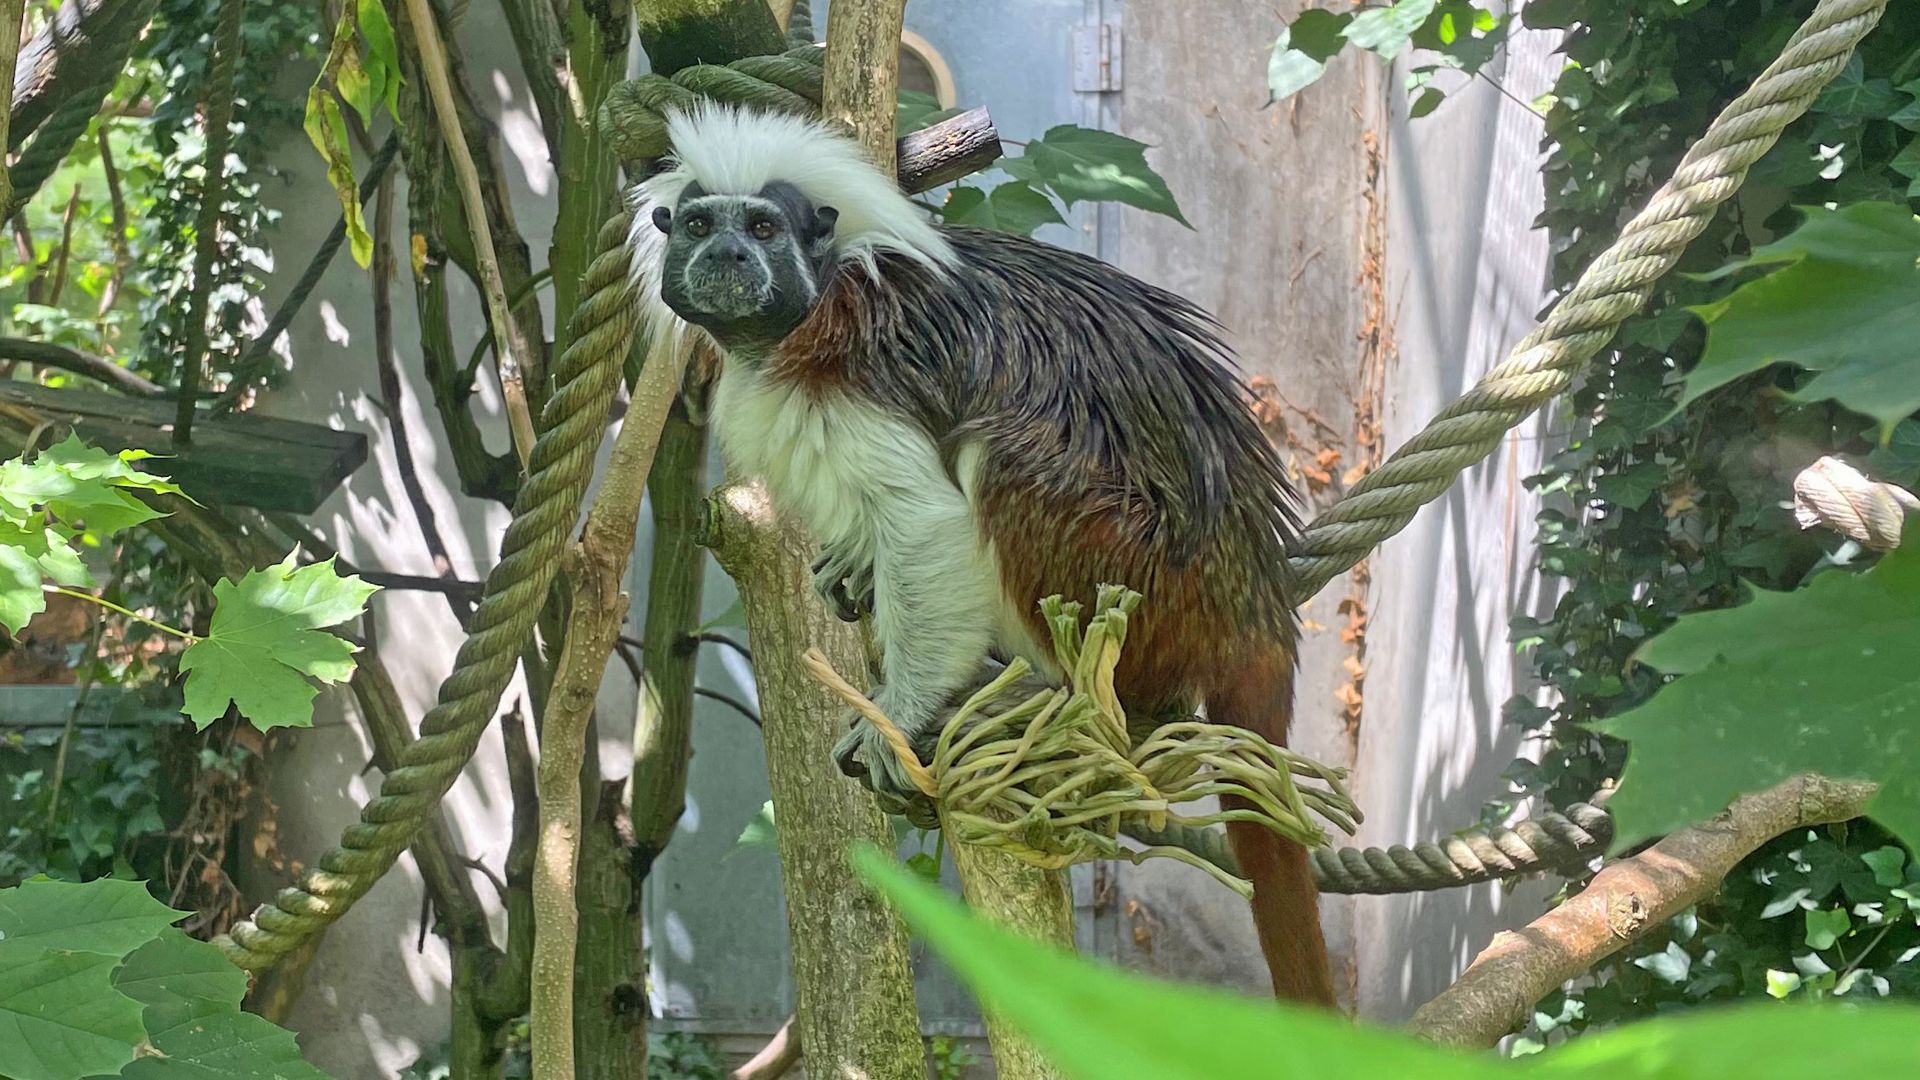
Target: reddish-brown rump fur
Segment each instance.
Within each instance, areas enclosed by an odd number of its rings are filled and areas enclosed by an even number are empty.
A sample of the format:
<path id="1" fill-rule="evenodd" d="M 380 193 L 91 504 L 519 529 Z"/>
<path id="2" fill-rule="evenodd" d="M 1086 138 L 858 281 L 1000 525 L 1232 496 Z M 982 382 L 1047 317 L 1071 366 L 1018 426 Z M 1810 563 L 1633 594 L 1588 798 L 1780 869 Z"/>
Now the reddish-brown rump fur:
<path id="1" fill-rule="evenodd" d="M 1292 706 L 1293 640 L 1248 640 L 1236 630 L 1234 582 L 1224 579 L 1207 550 L 1181 569 L 1169 568 L 1150 543 L 1150 520 L 1117 495 L 1077 514 L 1039 499 L 1012 478 L 983 477 L 980 499 L 981 525 L 995 549 L 1007 598 L 1032 615 L 1029 625 L 1038 643 L 1050 640 L 1036 607 L 1043 596 L 1059 594 L 1091 607 L 1100 583 L 1123 582 L 1143 592 L 1144 602 L 1130 621 L 1115 686 L 1134 726 L 1151 727 L 1155 717 L 1205 701 L 1211 720 L 1245 728 L 1276 744 L 1285 744 Z M 1306 848 L 1254 824 L 1229 824 L 1228 839 L 1245 877 L 1254 885 L 1253 918 L 1276 995 L 1282 999 L 1332 1006 L 1335 997 Z"/>

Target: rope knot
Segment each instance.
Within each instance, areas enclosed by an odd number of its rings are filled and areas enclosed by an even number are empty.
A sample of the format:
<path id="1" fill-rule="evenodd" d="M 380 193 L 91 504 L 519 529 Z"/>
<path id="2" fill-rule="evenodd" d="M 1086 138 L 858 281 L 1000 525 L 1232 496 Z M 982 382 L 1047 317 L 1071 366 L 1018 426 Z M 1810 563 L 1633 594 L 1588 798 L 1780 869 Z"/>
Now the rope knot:
<path id="1" fill-rule="evenodd" d="M 930 762 L 921 762 L 905 734 L 812 649 L 804 657 L 811 673 L 879 729 L 936 808 L 940 823 L 953 841 L 997 848 L 1047 870 L 1099 859 L 1173 858 L 1201 868 L 1244 895 L 1251 894 L 1248 883 L 1182 847 L 1156 844 L 1137 851 L 1120 845 L 1122 827 L 1137 823 L 1157 832 L 1171 826 L 1200 827 L 1230 820 L 1250 821 L 1310 847 L 1327 843 L 1323 820 L 1351 834 L 1361 816 L 1344 786 L 1345 771 L 1320 764 L 1239 728 L 1184 718 L 1157 726 L 1136 744 L 1113 683 L 1130 615 L 1140 602 L 1140 593 L 1104 585 L 1084 626 L 1082 605 L 1051 596 L 1040 604 L 1066 684 L 1054 687 L 1035 680 L 1030 664 L 1018 658 L 959 705 L 941 730 Z M 1215 795 L 1242 800 L 1235 810 L 1199 811 L 1189 805 Z"/>

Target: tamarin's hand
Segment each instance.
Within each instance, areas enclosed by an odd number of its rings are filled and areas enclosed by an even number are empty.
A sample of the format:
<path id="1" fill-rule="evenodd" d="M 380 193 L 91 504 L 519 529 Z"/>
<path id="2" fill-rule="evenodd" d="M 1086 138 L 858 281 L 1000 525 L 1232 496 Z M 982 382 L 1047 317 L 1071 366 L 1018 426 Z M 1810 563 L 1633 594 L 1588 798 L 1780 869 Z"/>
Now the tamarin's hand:
<path id="1" fill-rule="evenodd" d="M 858 622 L 863 613 L 871 613 L 875 608 L 874 586 L 874 568 L 871 560 L 848 554 L 823 553 L 812 565 L 813 583 L 817 595 L 843 621 Z"/>

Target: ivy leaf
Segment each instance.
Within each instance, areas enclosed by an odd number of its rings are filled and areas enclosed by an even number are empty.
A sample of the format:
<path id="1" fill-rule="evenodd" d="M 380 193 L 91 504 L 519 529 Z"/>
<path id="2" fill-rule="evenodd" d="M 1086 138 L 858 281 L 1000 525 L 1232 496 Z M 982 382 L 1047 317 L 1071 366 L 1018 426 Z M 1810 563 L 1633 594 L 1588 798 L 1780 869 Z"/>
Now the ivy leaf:
<path id="1" fill-rule="evenodd" d="M 1021 160 L 1033 168 L 1035 176 L 1069 207 L 1080 201 L 1114 201 L 1167 216 L 1188 226 L 1164 180 L 1145 161 L 1146 145 L 1115 133 L 1060 124 L 1029 144 Z"/>
<path id="2" fill-rule="evenodd" d="M 1897 846 L 1889 845 L 1861 855 L 1861 861 L 1871 868 L 1877 885 L 1890 888 L 1900 886 L 1904 881 L 1905 852 Z"/>
<path id="3" fill-rule="evenodd" d="M 1889 161 L 1889 168 L 1900 174 L 1909 178 L 1920 178 L 1920 137 L 1909 141 L 1904 148 Z"/>
<path id="4" fill-rule="evenodd" d="M 0 942 L 42 948 L 110 954 L 117 960 L 148 943 L 190 912 L 173 910 L 152 897 L 144 883 L 132 880 L 100 879 L 82 884 L 40 878 L 0 891 Z"/>
<path id="5" fill-rule="evenodd" d="M 1809 207 L 1805 223 L 1787 237 L 1756 250 L 1752 257 L 1727 269 L 1781 262 L 1786 267 L 1742 286 L 1719 302 L 1696 309 L 1710 326 L 1705 354 L 1686 380 L 1682 406 L 1727 383 L 1780 362 L 1819 372 L 1792 396 L 1799 401 L 1834 400 L 1889 427 L 1920 409 L 1920 302 L 1920 223 L 1905 207 L 1889 203 L 1860 203 L 1836 211 Z"/>
<path id="6" fill-rule="evenodd" d="M 1357 14 L 1342 33 L 1354 45 L 1373 52 L 1385 59 L 1392 60 L 1406 47 L 1415 31 L 1419 30 L 1436 8 L 1438 0 L 1398 0 L 1390 6 L 1365 10 Z"/>
<path id="7" fill-rule="evenodd" d="M 1805 945 L 1817 951 L 1830 948 L 1851 929 L 1851 920 L 1844 909 L 1816 910 L 1805 911 Z"/>
<path id="8" fill-rule="evenodd" d="M 141 1056 L 119 1073 L 123 1080 L 249 1080 L 265 1076 L 283 1080 L 325 1080 L 325 1074 L 303 1061 L 292 1033 L 259 1016 L 243 1012 L 239 1006 L 246 989 L 246 977 L 213 946 L 173 930 L 134 953 L 114 977 L 115 988 L 145 1005 L 143 1020 L 148 1039 L 158 1056 Z"/>
<path id="9" fill-rule="evenodd" d="M 1849 59 L 1846 65 L 1822 92 L 1813 107 L 1813 112 L 1839 115 L 1852 118 L 1879 119 L 1891 116 L 1900 105 L 1900 98 L 1887 78 L 1865 78 L 1864 61 L 1856 52 Z"/>
<path id="10" fill-rule="evenodd" d="M 1025 182 L 1015 180 L 995 187 L 990 194 L 973 187 L 961 186 L 951 190 L 942 210 L 942 217 L 946 222 L 1030 236 L 1043 225 L 1065 223 L 1052 201 Z"/>
<path id="11" fill-rule="evenodd" d="M 1737 796 L 1803 772 L 1880 781 L 1881 787 L 1868 812 L 1908 844 L 1920 846 L 1920 663 L 1920 544 L 1892 550 L 1864 574 L 1828 570 L 1794 593 L 1757 591 L 1741 606 L 1686 615 L 1642 647 L 1636 659 L 1677 678 L 1636 709 L 1591 727 L 1630 744 L 1618 794 L 1608 807 L 1616 815 L 1618 847 L 1710 817 Z"/>
<path id="12" fill-rule="evenodd" d="M 109 978 L 121 957 L 97 952 L 80 952 L 39 947 L 27 942 L 0 940 L 0 1074 L 15 1080 L 61 1080 L 115 1073 L 133 1058 L 136 1047 L 145 1037 L 140 1004 L 114 989 Z"/>
<path id="13" fill-rule="evenodd" d="M 1677 943 L 1669 942 L 1664 951 L 1637 958 L 1632 961 L 1634 965 L 1648 971 L 1663 982 L 1674 984 L 1686 981 L 1690 973 L 1692 960 L 1689 954 Z"/>
<path id="14" fill-rule="evenodd" d="M 1325 72 L 1328 60 L 1345 46 L 1343 33 L 1353 18 L 1352 13 L 1336 13 L 1325 9 L 1315 8 L 1303 12 L 1288 26 L 1283 28 L 1273 47 L 1269 60 L 1267 76 L 1271 101 L 1286 97 L 1317 81 Z"/>
<path id="15" fill-rule="evenodd" d="M 1770 968 L 1766 973 L 1766 993 L 1777 999 L 1785 999 L 1795 990 L 1800 988 L 1802 979 L 1799 974 Z"/>
<path id="16" fill-rule="evenodd" d="M 358 616 L 377 587 L 335 573 L 332 559 L 298 568 L 292 552 L 280 565 L 250 572 L 237 583 L 222 580 L 214 589 L 216 605 L 208 633 L 181 654 L 180 669 L 188 674 L 183 712 L 201 729 L 224 713 L 230 700 L 258 729 L 311 725 L 311 703 L 318 691 L 308 677 L 327 683 L 341 682 L 352 675 L 355 646 L 322 630 Z"/>
<path id="17" fill-rule="evenodd" d="M 1652 495 L 1666 484 L 1668 473 L 1665 466 L 1654 462 L 1639 462 L 1620 472 L 1598 476 L 1595 485 L 1595 492 L 1599 497 L 1624 509 L 1635 509 L 1645 504 Z"/>

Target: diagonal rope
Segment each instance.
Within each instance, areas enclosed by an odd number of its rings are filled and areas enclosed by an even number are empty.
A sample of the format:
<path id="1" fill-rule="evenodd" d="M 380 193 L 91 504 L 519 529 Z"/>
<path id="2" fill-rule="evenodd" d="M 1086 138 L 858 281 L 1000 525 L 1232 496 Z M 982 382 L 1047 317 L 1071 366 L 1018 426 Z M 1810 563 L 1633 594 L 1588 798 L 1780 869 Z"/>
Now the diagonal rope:
<path id="1" fill-rule="evenodd" d="M 1883 14 L 1888 0 L 1822 0 L 1772 65 L 1718 116 L 1643 211 L 1629 222 L 1618 240 L 1595 260 L 1539 326 L 1469 392 L 1442 411 L 1422 431 L 1308 525 L 1290 562 L 1299 581 L 1298 602 L 1303 602 L 1409 522 L 1418 508 L 1444 493 L 1463 470 L 1487 458 L 1510 428 L 1571 385 L 1586 363 L 1606 345 L 1620 324 L 1645 303 L 1652 289 L 1711 220 L 1719 206 L 1739 190 L 1747 170 L 1771 148 L 1784 128 L 1801 116 Z"/>
<path id="2" fill-rule="evenodd" d="M 528 478 L 519 492 L 497 563 L 488 576 L 483 597 L 436 704 L 421 721 L 420 738 L 406 746 L 396 767 L 383 778 L 380 793 L 361 810 L 361 817 L 303 878 L 217 942 L 237 966 L 260 971 L 338 918 L 391 867 L 468 762 L 496 709 L 539 615 L 579 509 L 632 336 L 637 308 L 626 242 L 632 215 L 622 210 L 600 229 L 597 256 L 587 270 L 569 344 L 554 372 L 557 387 L 543 411 L 541 433 L 531 453 Z"/>

